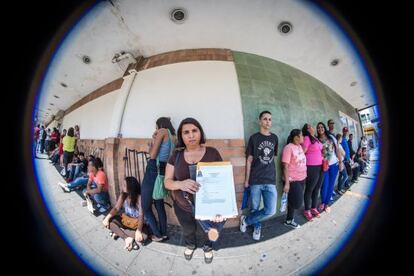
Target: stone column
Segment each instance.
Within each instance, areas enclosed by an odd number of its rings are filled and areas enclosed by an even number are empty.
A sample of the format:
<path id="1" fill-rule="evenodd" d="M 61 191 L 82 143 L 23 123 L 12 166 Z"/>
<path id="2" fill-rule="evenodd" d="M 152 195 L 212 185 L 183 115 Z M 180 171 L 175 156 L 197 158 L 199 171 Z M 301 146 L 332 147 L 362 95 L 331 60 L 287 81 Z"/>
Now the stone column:
<path id="1" fill-rule="evenodd" d="M 113 111 L 111 122 L 109 126 L 110 131 L 109 137 L 121 137 L 121 132 L 122 122 L 126 104 L 128 99 L 129 94 L 138 71 L 134 70 L 131 70 L 129 75 L 123 77 L 124 80 L 120 89 L 119 90 L 118 95 Z"/>
<path id="2" fill-rule="evenodd" d="M 120 185 L 118 177 L 118 157 L 120 138 L 106 138 L 105 141 L 104 160 L 105 164 L 104 165 L 106 174 L 108 178 L 109 188 L 108 192 L 110 197 L 111 205 L 114 206 L 118 197 L 120 193 Z"/>

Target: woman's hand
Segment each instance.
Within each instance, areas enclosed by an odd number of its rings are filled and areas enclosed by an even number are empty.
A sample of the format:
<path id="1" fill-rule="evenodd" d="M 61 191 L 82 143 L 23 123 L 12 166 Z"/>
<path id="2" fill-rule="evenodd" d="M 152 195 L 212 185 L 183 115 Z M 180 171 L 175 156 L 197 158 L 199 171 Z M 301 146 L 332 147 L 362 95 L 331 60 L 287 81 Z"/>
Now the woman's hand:
<path id="1" fill-rule="evenodd" d="M 216 215 L 215 217 L 210 220 L 211 221 L 216 222 L 214 223 L 219 223 L 224 221 L 227 220 L 220 215 Z"/>
<path id="2" fill-rule="evenodd" d="M 290 189 L 290 184 L 288 181 L 286 182 L 285 183 L 283 190 L 285 193 L 288 193 Z"/>
<path id="3" fill-rule="evenodd" d="M 103 225 L 107 228 L 109 228 L 109 217 L 107 217 L 109 216 L 105 217 L 103 221 L 102 220 Z"/>
<path id="4" fill-rule="evenodd" d="M 200 184 L 195 181 L 190 179 L 187 179 L 183 181 L 180 181 L 181 186 L 180 188 L 181 190 L 189 193 L 194 194 L 199 190 Z"/>
<path id="5" fill-rule="evenodd" d="M 125 244 L 124 249 L 128 249 L 126 250 L 131 251 L 132 249 L 133 244 L 134 240 L 133 238 L 129 237 L 128 236 L 125 240 Z"/>

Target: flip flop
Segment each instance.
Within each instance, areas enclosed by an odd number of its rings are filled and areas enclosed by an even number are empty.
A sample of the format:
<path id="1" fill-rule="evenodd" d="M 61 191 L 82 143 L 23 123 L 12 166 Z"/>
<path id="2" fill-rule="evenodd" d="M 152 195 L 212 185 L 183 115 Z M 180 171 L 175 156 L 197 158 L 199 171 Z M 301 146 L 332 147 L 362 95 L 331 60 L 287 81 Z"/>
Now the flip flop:
<path id="1" fill-rule="evenodd" d="M 139 250 L 139 246 L 136 241 L 134 241 L 132 246 L 131 250 Z"/>

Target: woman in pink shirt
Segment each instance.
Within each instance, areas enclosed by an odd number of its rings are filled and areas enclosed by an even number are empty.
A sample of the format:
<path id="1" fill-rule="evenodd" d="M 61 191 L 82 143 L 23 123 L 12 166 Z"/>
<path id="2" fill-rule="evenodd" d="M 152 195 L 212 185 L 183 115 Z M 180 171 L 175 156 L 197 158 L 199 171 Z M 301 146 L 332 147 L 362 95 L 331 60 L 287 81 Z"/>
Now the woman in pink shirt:
<path id="1" fill-rule="evenodd" d="M 302 145 L 303 150 L 306 156 L 307 166 L 307 177 L 305 186 L 304 201 L 305 208 L 304 215 L 308 221 L 312 221 L 314 217 L 320 217 L 319 211 L 317 210 L 319 193 L 322 184 L 323 176 L 323 172 L 322 165 L 323 157 L 322 153 L 323 145 L 315 136 L 315 128 L 307 122 L 302 128 L 302 132 L 304 137 L 304 141 Z"/>
<path id="2" fill-rule="evenodd" d="M 307 174 L 306 159 L 304 152 L 301 146 L 303 142 L 303 136 L 301 130 L 295 129 L 290 132 L 287 143 L 283 150 L 282 156 L 282 160 L 284 176 L 284 192 L 288 193 L 288 201 L 287 216 L 284 225 L 294 228 L 298 228 L 301 226 L 294 221 L 294 211 L 302 206 L 303 200 L 305 182 Z"/>

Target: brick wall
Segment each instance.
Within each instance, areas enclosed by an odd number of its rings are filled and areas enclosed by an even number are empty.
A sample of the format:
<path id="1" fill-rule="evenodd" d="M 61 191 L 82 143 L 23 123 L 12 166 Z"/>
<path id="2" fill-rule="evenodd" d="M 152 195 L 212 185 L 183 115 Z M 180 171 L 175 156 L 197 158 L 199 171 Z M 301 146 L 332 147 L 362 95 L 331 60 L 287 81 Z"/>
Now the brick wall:
<path id="1" fill-rule="evenodd" d="M 84 148 L 95 148 L 97 147 L 104 148 L 104 168 L 109 179 L 111 204 L 115 204 L 117 198 L 123 186 L 125 174 L 124 158 L 125 154 L 125 148 L 148 152 L 150 139 L 129 138 L 123 139 L 113 138 L 109 138 L 104 140 L 91 140 L 83 139 L 78 143 Z M 233 168 L 234 180 L 237 204 L 240 208 L 242 199 L 245 168 L 245 155 L 244 157 L 245 144 L 243 139 L 211 139 L 206 141 L 206 146 L 211 146 L 216 148 L 221 153 L 223 160 L 232 162 Z M 176 225 L 179 224 L 172 208 L 166 205 L 166 210 L 168 219 L 168 223 Z M 238 219 L 233 219 L 226 222 L 226 228 L 238 225 Z M 172 205 L 172 201 L 169 197 L 166 201 Z"/>

